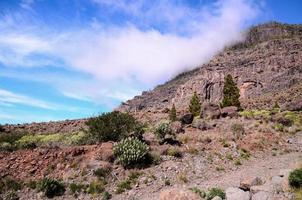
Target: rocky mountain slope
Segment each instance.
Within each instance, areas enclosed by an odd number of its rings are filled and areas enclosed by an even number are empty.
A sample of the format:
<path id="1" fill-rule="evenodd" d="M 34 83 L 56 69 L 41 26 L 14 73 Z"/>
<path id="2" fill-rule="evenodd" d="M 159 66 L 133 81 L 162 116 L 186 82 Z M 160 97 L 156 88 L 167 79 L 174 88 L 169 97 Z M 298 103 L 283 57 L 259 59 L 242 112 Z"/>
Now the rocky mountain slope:
<path id="1" fill-rule="evenodd" d="M 144 92 L 140 95 L 122 104 L 117 110 L 128 111 L 135 114 L 142 119 L 154 120 L 166 117 L 168 110 L 174 103 L 179 113 L 187 112 L 189 100 L 195 90 L 203 102 L 207 102 L 219 103 L 222 98 L 222 91 L 226 74 L 231 74 L 235 79 L 240 90 L 242 106 L 249 109 L 258 108 L 271 108 L 276 101 L 284 109 L 296 110 L 302 108 L 302 25 L 291 25 L 276 23 L 273 22 L 257 26 L 250 29 L 247 34 L 245 41 L 225 50 L 215 57 L 207 64 L 205 64 L 194 70 L 179 75 L 172 80 L 164 84 L 157 87 L 153 91 Z"/>

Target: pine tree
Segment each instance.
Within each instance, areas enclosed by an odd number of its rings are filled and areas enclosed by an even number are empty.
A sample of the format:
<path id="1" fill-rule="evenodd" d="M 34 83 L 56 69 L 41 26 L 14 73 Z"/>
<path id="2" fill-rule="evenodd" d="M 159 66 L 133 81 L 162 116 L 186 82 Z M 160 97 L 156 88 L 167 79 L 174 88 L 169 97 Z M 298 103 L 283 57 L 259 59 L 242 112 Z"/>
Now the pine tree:
<path id="1" fill-rule="evenodd" d="M 198 116 L 200 115 L 201 107 L 199 97 L 198 97 L 196 92 L 195 91 L 190 101 L 189 110 L 194 116 Z"/>
<path id="2" fill-rule="evenodd" d="M 221 105 L 223 107 L 231 106 L 235 106 L 239 108 L 240 108 L 240 103 L 239 98 L 240 96 L 239 89 L 233 80 L 232 76 L 229 74 L 225 77 L 225 81 L 223 91 L 223 99 Z"/>
<path id="3" fill-rule="evenodd" d="M 177 115 L 175 105 L 173 104 L 169 114 L 169 117 L 172 122 L 177 121 Z"/>

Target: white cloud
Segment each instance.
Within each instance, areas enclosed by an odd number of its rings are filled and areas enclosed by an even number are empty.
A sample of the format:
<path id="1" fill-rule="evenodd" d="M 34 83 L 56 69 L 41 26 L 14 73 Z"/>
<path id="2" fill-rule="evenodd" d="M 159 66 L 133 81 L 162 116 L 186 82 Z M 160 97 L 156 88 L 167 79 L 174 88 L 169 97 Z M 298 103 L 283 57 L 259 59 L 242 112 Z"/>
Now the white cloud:
<path id="1" fill-rule="evenodd" d="M 17 94 L 6 90 L 0 89 L 0 102 L 4 104 L 21 104 L 36 107 L 47 109 L 56 109 L 56 106 L 40 100 L 34 99 L 30 97 L 23 95 Z"/>
<path id="2" fill-rule="evenodd" d="M 155 1 L 150 8 L 145 9 L 146 1 L 141 0 L 127 2 L 123 1 L 93 0 L 98 3 L 110 7 L 116 10 L 122 10 L 135 18 L 135 22 L 129 21 L 128 25 L 120 27 L 116 26 L 105 27 L 94 20 L 92 28 L 82 28 L 59 32 L 53 31 L 42 32 L 38 26 L 34 29 L 12 29 L 4 34 L 0 34 L 0 62 L 10 66 L 21 66 L 39 67 L 47 65 L 62 65 L 61 61 L 71 69 L 90 75 L 100 87 L 89 88 L 82 86 L 83 90 L 76 90 L 71 85 L 66 87 L 61 83 L 61 91 L 67 96 L 80 99 L 88 100 L 92 98 L 99 99 L 104 96 L 120 99 L 126 99 L 133 95 L 133 90 L 137 89 L 134 84 L 144 84 L 148 87 L 153 86 L 161 81 L 169 79 L 182 71 L 192 69 L 201 64 L 208 62 L 211 57 L 220 51 L 226 46 L 243 39 L 242 28 L 245 24 L 256 17 L 259 10 L 252 0 L 220 0 L 207 7 L 193 8 L 180 4 L 172 4 L 167 1 Z M 160 31 L 155 28 L 140 28 L 138 24 L 149 23 L 167 24 L 166 31 Z M 118 87 L 117 83 L 125 87 L 134 89 L 122 91 Z M 83 91 L 85 95 L 74 95 L 79 91 Z M 136 21 L 142 16 L 141 22 Z"/>
<path id="3" fill-rule="evenodd" d="M 89 109 L 78 107 L 67 106 L 53 103 L 45 101 L 30 97 L 26 95 L 16 93 L 6 90 L 0 88 L 0 104 L 1 106 L 10 107 L 16 105 L 23 105 L 40 108 L 50 110 L 63 110 L 73 112 L 85 112 L 90 111 Z"/>

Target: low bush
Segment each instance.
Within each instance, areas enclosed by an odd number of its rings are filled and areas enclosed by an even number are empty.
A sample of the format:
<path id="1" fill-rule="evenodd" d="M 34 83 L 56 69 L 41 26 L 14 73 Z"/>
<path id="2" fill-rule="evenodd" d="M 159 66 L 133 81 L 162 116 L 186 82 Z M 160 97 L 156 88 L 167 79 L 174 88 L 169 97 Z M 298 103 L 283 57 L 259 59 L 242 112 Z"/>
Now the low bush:
<path id="1" fill-rule="evenodd" d="M 69 183 L 69 190 L 70 190 L 72 194 L 76 195 L 82 192 L 86 187 L 86 185 L 82 184 L 71 183 L 70 185 Z"/>
<path id="2" fill-rule="evenodd" d="M 106 182 L 107 177 L 108 177 L 111 172 L 111 168 L 109 167 L 105 167 L 107 168 L 99 168 L 97 169 L 93 172 L 95 176 L 97 176 L 99 180 L 101 180 L 105 182 Z"/>
<path id="3" fill-rule="evenodd" d="M 88 131 L 93 138 L 97 141 L 101 142 L 112 141 L 118 141 L 123 139 L 127 137 L 133 133 L 133 131 L 135 136 L 140 138 L 143 132 L 143 129 L 139 122 L 131 115 L 127 113 L 117 112 L 119 111 L 115 111 L 113 112 L 101 114 L 99 117 L 92 118 L 85 124 L 87 124 L 89 129 Z"/>
<path id="4" fill-rule="evenodd" d="M 112 196 L 109 192 L 105 191 L 102 193 L 102 200 L 108 200 L 112 198 Z"/>
<path id="5" fill-rule="evenodd" d="M 121 141 L 113 147 L 114 154 L 117 158 L 120 164 L 121 164 L 126 168 L 136 166 L 140 164 L 144 164 L 146 160 L 149 151 L 149 147 L 144 143 L 139 140 L 139 139 L 130 137 L 125 139 Z"/>
<path id="6" fill-rule="evenodd" d="M 33 148 L 39 146 L 46 146 L 51 144 L 66 145 L 78 145 L 86 143 L 87 137 L 88 137 L 86 133 L 82 131 L 79 132 L 78 132 L 67 134 L 32 134 L 24 135 L 14 143 L 20 148 Z"/>
<path id="7" fill-rule="evenodd" d="M 93 194 L 100 194 L 105 191 L 105 186 L 104 182 L 103 182 L 99 180 L 98 181 L 94 181 L 90 183 L 87 189 L 87 193 L 95 195 Z"/>
<path id="8" fill-rule="evenodd" d="M 38 190 L 44 192 L 44 195 L 49 198 L 52 198 L 56 196 L 60 196 L 64 194 L 65 190 L 65 188 L 64 184 L 57 180 L 56 180 L 49 178 L 43 178 L 43 180 L 39 183 Z"/>
<path id="9" fill-rule="evenodd" d="M 243 138 L 241 137 L 245 134 L 245 130 L 243 125 L 241 124 L 240 124 L 234 123 L 236 124 L 232 124 L 231 129 L 231 130 L 233 133 L 236 139 L 238 139 Z"/>
<path id="10" fill-rule="evenodd" d="M 0 179 L 0 195 L 1 193 L 1 192 L 10 191 L 17 191 L 21 189 L 22 189 L 22 183 L 17 181 L 10 177 L 7 177 Z"/>
<path id="11" fill-rule="evenodd" d="M 176 158 L 181 158 L 182 156 L 182 154 L 180 150 L 178 149 L 180 148 L 173 147 L 169 147 L 167 150 L 167 155 L 169 156 L 178 157 Z"/>
<path id="12" fill-rule="evenodd" d="M 273 129 L 277 131 L 281 131 L 281 132 L 284 130 L 284 126 L 280 123 L 275 123 L 272 127 Z"/>
<path id="13" fill-rule="evenodd" d="M 164 142 L 166 138 L 170 136 L 170 137 L 174 138 L 174 136 L 170 123 L 167 121 L 163 121 L 159 123 L 156 127 L 154 133 L 159 141 L 161 142 L 159 143 L 163 143 Z"/>
<path id="14" fill-rule="evenodd" d="M 227 198 L 226 197 L 226 194 L 225 193 L 222 189 L 218 188 L 211 188 L 206 195 L 206 200 L 210 200 L 217 196 L 218 196 L 223 199 Z"/>
<path id="15" fill-rule="evenodd" d="M 132 188 L 132 186 L 136 184 L 138 179 L 141 174 L 142 173 L 136 172 L 131 172 L 128 177 L 124 180 L 117 184 L 116 193 L 119 194 L 120 194 L 126 191 L 127 190 L 133 189 Z"/>
<path id="16" fill-rule="evenodd" d="M 288 179 L 289 181 L 290 186 L 294 188 L 302 188 L 302 167 L 301 169 L 297 169 L 291 172 Z"/>
<path id="17" fill-rule="evenodd" d="M 19 140 L 24 134 L 18 133 L 0 133 L 0 150 L 4 150 L 11 151 L 16 149 L 18 147 L 15 144 L 15 142 Z"/>
<path id="18" fill-rule="evenodd" d="M 245 117 L 247 119 L 253 119 L 251 118 L 260 119 L 269 120 L 271 117 L 271 112 L 267 110 L 246 110 L 239 112 L 239 115 Z"/>
<path id="19" fill-rule="evenodd" d="M 4 200 L 19 200 L 20 199 L 18 195 L 15 191 L 10 191 L 5 195 Z"/>

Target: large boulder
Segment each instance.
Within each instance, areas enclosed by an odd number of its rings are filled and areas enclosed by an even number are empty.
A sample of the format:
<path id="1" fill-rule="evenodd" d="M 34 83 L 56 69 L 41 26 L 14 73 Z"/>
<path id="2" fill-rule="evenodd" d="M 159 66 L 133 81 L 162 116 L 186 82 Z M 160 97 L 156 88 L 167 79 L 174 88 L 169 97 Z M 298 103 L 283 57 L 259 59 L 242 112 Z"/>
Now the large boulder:
<path id="1" fill-rule="evenodd" d="M 226 190 L 226 199 L 229 200 L 250 200 L 250 196 L 251 197 L 249 192 L 248 191 L 244 191 L 240 189 L 235 187 L 231 187 Z"/>
<path id="2" fill-rule="evenodd" d="M 189 190 L 179 189 L 173 188 L 175 189 L 168 189 L 161 191 L 159 199 L 162 200 L 201 200 L 201 198 L 195 193 Z"/>
<path id="3" fill-rule="evenodd" d="M 191 113 L 186 113 L 188 114 L 184 114 L 181 118 L 181 122 L 184 124 L 191 124 L 194 118 L 194 115 Z"/>
<path id="4" fill-rule="evenodd" d="M 233 117 L 237 117 L 238 115 L 238 108 L 235 106 L 227 106 L 229 107 L 225 107 L 221 109 L 221 116 L 224 117 L 228 117 L 226 116 Z"/>
<path id="5" fill-rule="evenodd" d="M 204 103 L 202 107 L 201 118 L 208 119 L 218 119 L 220 117 L 221 113 L 219 105 L 211 103 Z"/>

